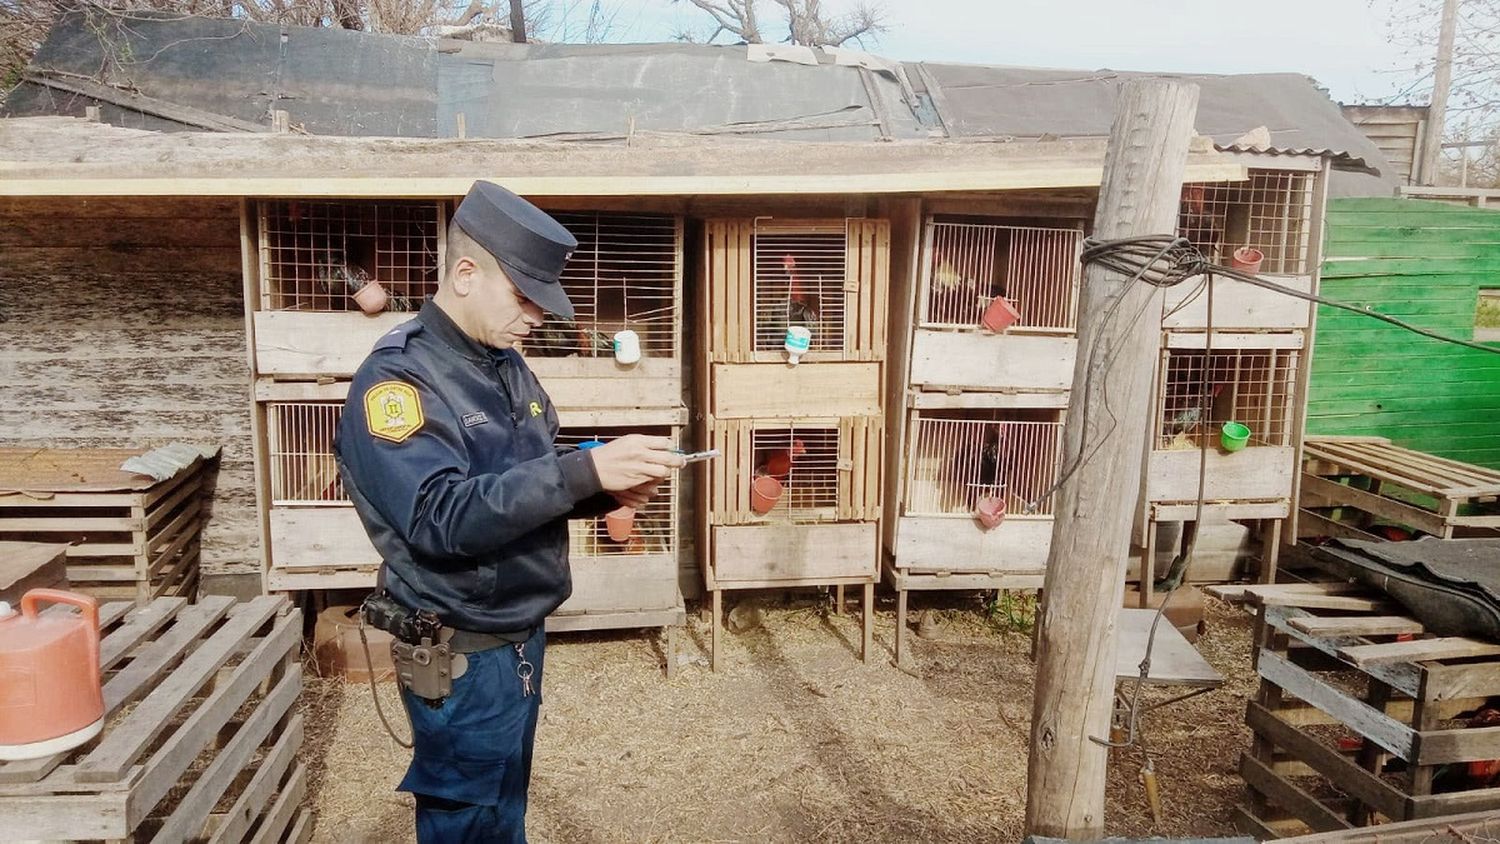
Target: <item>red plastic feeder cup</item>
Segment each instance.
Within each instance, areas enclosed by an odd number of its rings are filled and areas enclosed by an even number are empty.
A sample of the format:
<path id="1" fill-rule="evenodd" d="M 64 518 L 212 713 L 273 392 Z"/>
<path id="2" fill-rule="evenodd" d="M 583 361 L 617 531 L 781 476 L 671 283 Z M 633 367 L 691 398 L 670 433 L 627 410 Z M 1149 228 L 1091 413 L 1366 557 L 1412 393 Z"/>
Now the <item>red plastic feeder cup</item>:
<path id="1" fill-rule="evenodd" d="M 1264 259 L 1264 254 L 1259 250 L 1248 247 L 1240 247 L 1233 252 L 1231 258 L 1231 268 L 1253 274 L 1258 274 Z"/>
<path id="2" fill-rule="evenodd" d="M 987 331 L 998 334 L 1005 331 L 1019 320 L 1020 313 L 1013 303 L 1005 297 L 995 297 L 986 308 L 981 318 L 980 324 Z"/>
<path id="3" fill-rule="evenodd" d="M 985 497 L 978 501 L 975 512 L 975 518 L 985 531 L 998 527 L 1003 521 L 1007 512 L 1007 503 L 1000 497 Z"/>
<path id="4" fill-rule="evenodd" d="M 764 515 L 774 508 L 784 491 L 784 486 L 779 480 L 768 475 L 761 475 L 752 481 L 751 500 L 751 510 L 758 515 Z"/>

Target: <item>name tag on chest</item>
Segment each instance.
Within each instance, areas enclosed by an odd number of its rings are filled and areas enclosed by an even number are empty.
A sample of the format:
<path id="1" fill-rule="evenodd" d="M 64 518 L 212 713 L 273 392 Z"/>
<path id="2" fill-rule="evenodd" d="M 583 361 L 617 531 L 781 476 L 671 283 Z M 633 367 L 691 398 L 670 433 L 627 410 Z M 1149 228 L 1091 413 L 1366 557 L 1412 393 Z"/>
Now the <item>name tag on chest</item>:
<path id="1" fill-rule="evenodd" d="M 463 427 L 469 428 L 488 423 L 490 420 L 487 414 L 481 410 L 476 412 L 466 413 L 461 416 L 461 423 Z"/>

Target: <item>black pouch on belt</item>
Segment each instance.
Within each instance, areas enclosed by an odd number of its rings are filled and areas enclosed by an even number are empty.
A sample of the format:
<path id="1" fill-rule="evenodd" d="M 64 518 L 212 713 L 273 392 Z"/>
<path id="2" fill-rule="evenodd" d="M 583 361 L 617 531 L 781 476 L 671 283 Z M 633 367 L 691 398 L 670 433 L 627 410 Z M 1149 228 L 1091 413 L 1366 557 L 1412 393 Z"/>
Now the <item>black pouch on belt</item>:
<path id="1" fill-rule="evenodd" d="M 367 597 L 361 608 L 366 624 L 390 633 L 393 637 L 392 654 L 398 682 L 433 708 L 439 707 L 451 692 L 453 680 L 467 669 L 467 658 L 455 655 L 447 642 L 443 641 L 443 627 L 436 615 L 429 610 L 411 611 L 397 602 L 382 590 Z"/>

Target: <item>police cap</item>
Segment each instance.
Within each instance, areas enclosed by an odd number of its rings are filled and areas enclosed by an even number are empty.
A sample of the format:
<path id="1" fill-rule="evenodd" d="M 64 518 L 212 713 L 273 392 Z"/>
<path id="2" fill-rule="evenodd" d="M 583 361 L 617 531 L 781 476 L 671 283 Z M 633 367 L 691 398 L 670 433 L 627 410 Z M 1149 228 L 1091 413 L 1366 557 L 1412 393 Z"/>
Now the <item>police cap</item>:
<path id="1" fill-rule="evenodd" d="M 453 221 L 498 261 L 524 296 L 547 311 L 570 320 L 575 316 L 574 307 L 558 279 L 569 256 L 577 246 L 577 240 L 556 220 L 529 202 L 501 186 L 485 181 L 476 181 L 457 209 Z"/>

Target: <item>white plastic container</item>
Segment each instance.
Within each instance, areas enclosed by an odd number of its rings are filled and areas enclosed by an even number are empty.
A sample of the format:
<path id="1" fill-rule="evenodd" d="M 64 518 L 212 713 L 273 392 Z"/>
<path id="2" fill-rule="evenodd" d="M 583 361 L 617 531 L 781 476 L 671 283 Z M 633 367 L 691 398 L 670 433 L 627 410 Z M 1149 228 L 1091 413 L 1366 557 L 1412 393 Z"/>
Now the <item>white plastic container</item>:
<path id="1" fill-rule="evenodd" d="M 642 356 L 640 341 L 638 334 L 632 330 L 626 329 L 613 334 L 613 349 L 615 358 L 618 363 L 629 366 L 639 362 Z"/>
<path id="2" fill-rule="evenodd" d="M 784 347 L 789 356 L 789 363 L 794 366 L 798 364 L 801 356 L 809 351 L 812 335 L 811 330 L 803 326 L 792 325 L 787 328 Z"/>

